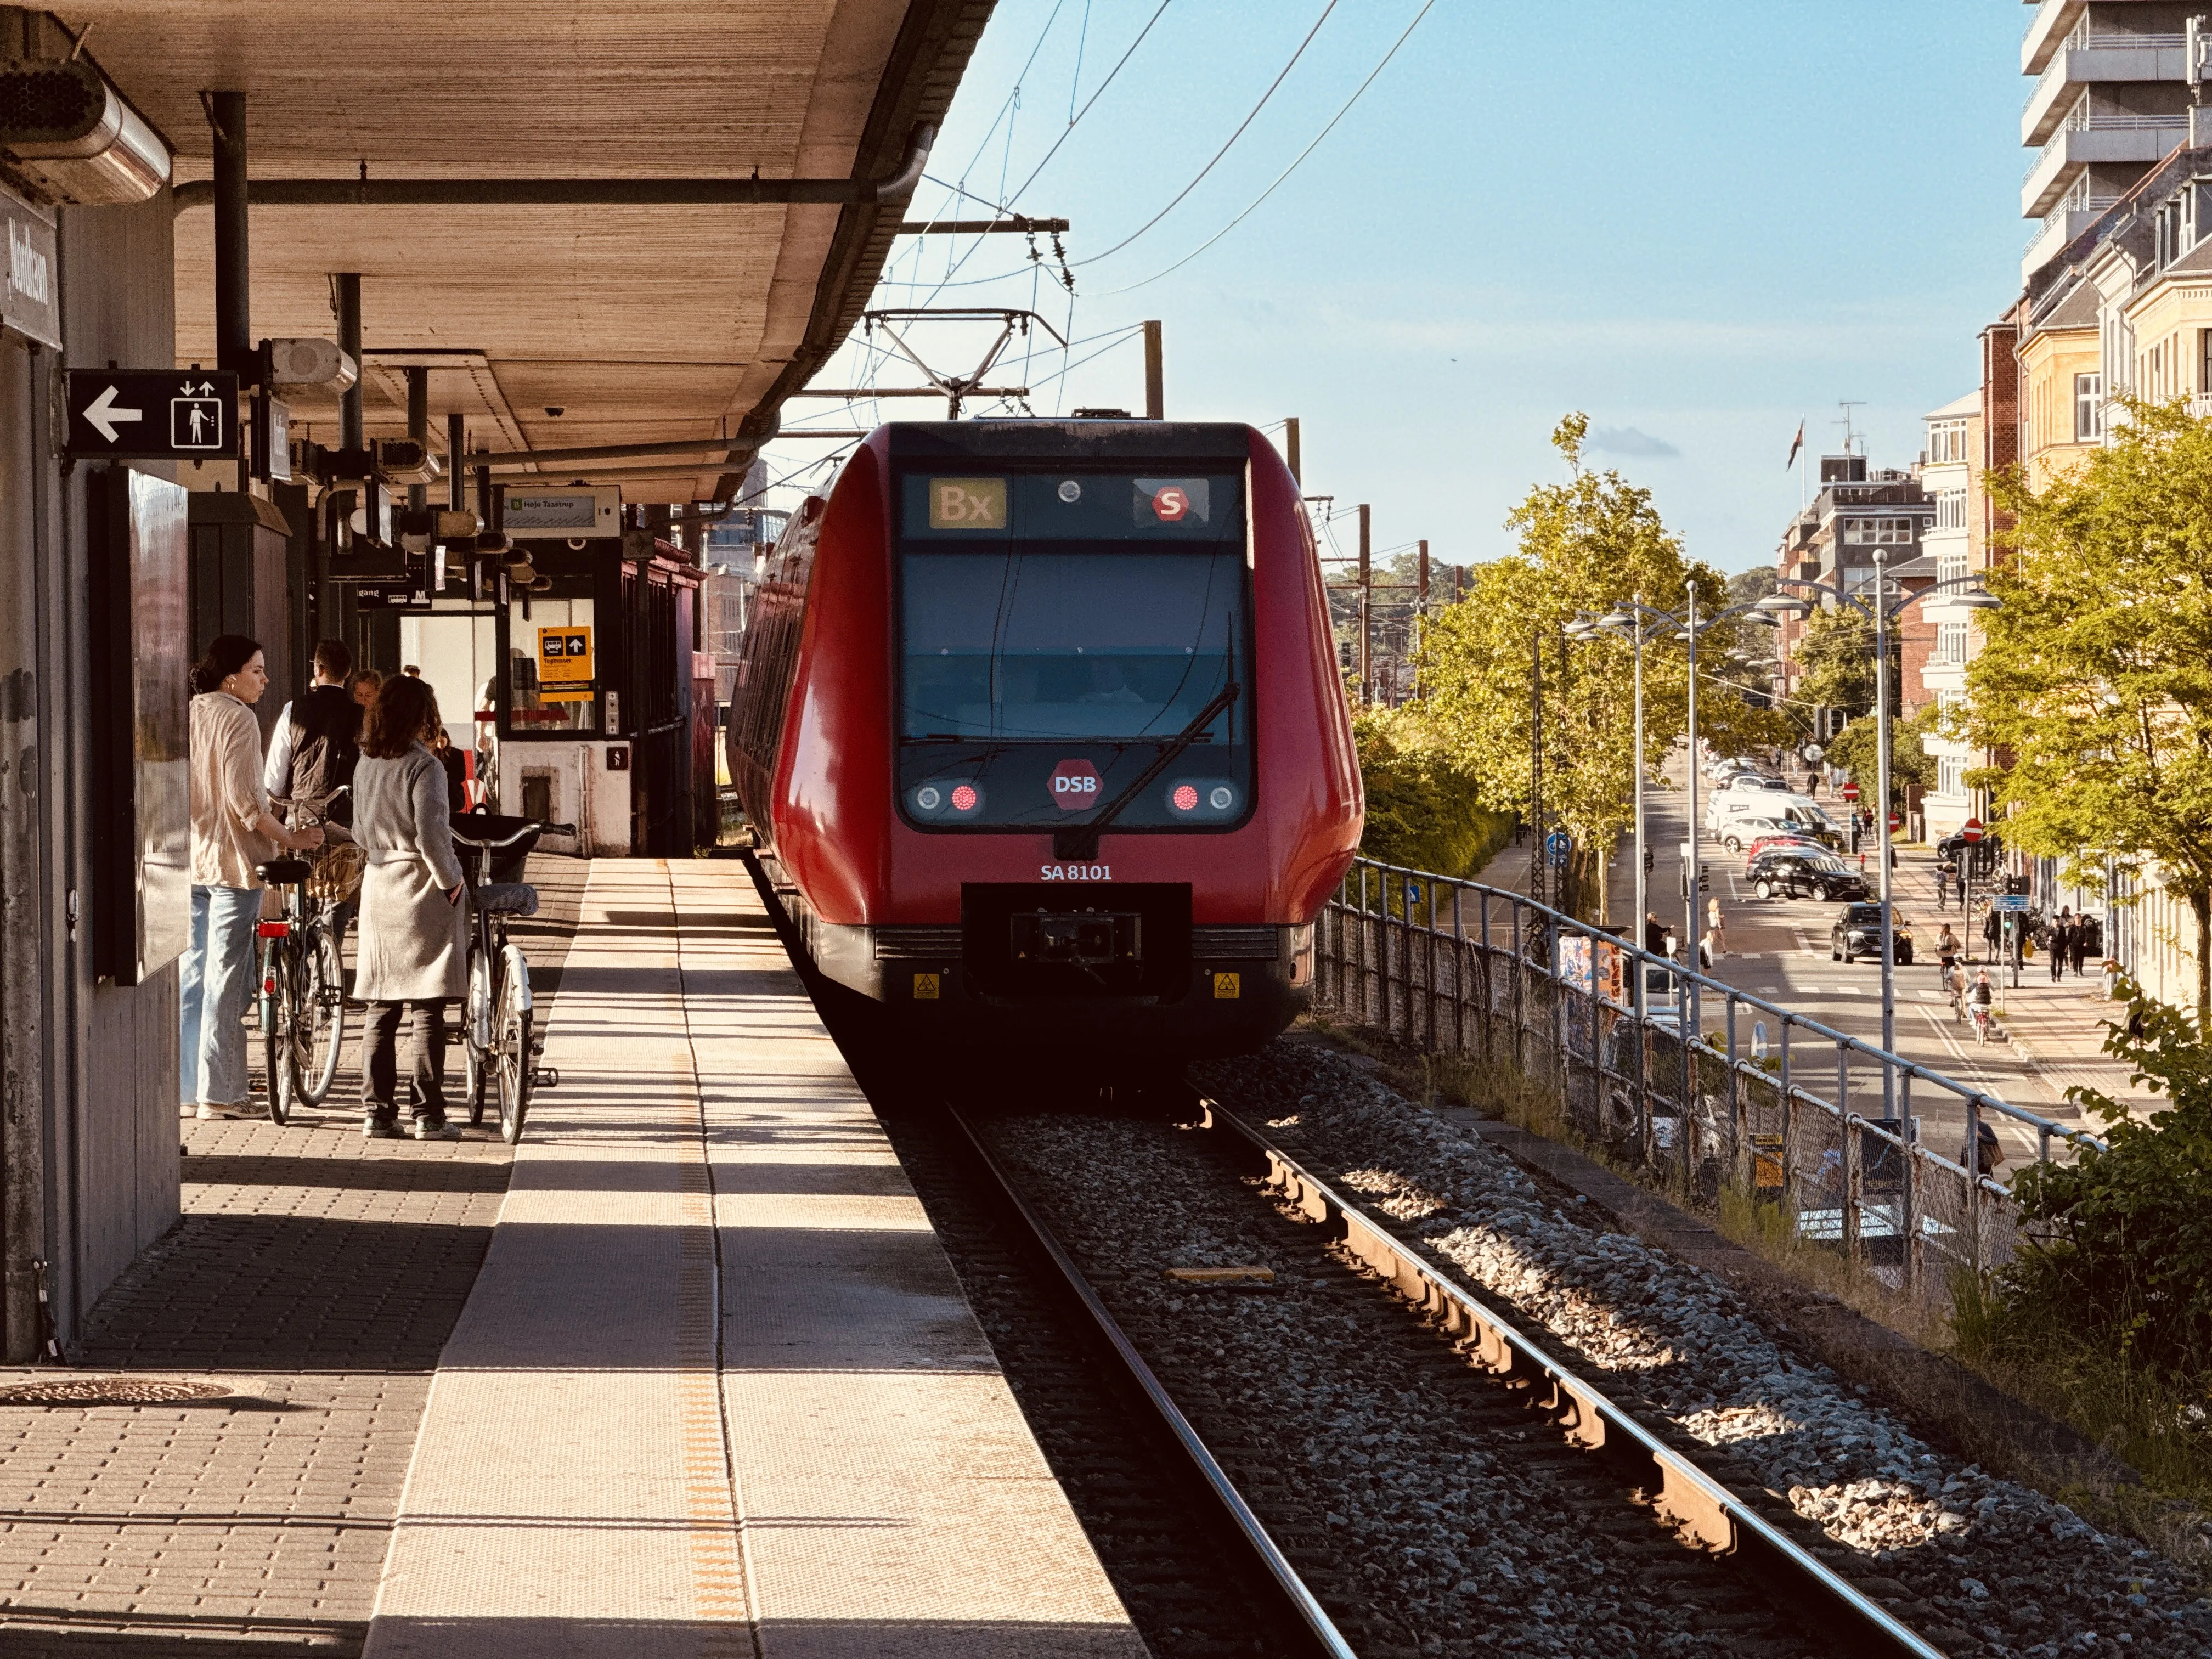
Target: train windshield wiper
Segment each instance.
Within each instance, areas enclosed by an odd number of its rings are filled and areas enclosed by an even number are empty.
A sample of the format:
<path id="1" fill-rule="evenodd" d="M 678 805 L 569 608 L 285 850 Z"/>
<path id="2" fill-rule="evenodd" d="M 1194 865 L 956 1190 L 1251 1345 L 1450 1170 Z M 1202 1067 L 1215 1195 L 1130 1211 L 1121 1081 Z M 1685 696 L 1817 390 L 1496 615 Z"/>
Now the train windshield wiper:
<path id="1" fill-rule="evenodd" d="M 1241 695 L 1239 684 L 1231 680 L 1184 728 L 1164 746 L 1150 765 L 1130 784 L 1087 822 L 1054 833 L 1054 857 L 1062 860 L 1086 860 L 1096 857 L 1101 835 L 1128 805 L 1146 790 Z"/>

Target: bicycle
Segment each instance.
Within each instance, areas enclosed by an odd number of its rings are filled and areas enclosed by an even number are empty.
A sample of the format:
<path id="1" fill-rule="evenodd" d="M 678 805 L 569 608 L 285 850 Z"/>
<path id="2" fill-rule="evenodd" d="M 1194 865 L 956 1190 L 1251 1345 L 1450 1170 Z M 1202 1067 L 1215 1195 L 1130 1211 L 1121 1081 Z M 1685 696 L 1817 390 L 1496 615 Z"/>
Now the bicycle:
<path id="1" fill-rule="evenodd" d="M 469 814 L 453 821 L 453 842 L 475 853 L 477 868 L 469 895 L 474 915 L 467 956 L 461 1042 L 464 1052 L 469 1123 L 482 1123 L 490 1085 L 496 1085 L 501 1137 L 510 1146 L 520 1139 L 533 1085 L 556 1085 L 558 1072 L 535 1065 L 543 1043 L 533 1030 L 533 1007 L 527 959 L 507 935 L 507 917 L 536 914 L 538 890 L 527 883 L 492 881 L 493 855 L 503 852 L 516 864 L 541 833 L 574 835 L 573 825 Z M 460 833 L 463 820 L 470 816 L 487 820 L 484 828 L 519 822 L 520 827 L 504 836 L 470 837 Z"/>
<path id="2" fill-rule="evenodd" d="M 283 894 L 283 915 L 256 923 L 260 951 L 257 1012 L 263 1044 L 268 1115 L 276 1124 L 285 1125 L 295 1103 L 320 1104 L 335 1082 L 343 1042 L 345 1009 L 344 979 L 336 914 L 347 877 L 333 875 L 343 843 L 326 846 L 317 857 L 287 856 L 256 866 L 257 877 Z M 345 785 L 313 804 L 272 797 L 272 805 L 296 811 L 308 825 L 325 824 L 328 807 L 347 791 Z M 322 895 L 308 890 L 318 881 L 327 884 Z M 349 860 L 351 881 L 358 882 L 358 868 Z"/>

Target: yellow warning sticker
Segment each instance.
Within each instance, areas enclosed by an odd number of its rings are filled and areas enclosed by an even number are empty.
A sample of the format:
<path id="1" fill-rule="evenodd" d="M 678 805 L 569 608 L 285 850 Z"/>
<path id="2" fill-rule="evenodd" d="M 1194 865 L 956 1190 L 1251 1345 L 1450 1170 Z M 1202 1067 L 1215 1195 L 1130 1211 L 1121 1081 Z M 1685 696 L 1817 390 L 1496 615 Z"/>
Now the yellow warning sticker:
<path id="1" fill-rule="evenodd" d="M 915 1000 L 935 1000 L 940 999 L 940 975 L 934 973 L 918 973 L 914 975 L 913 995 Z"/>
<path id="2" fill-rule="evenodd" d="M 1238 1000 L 1241 996 L 1241 974 L 1234 972 L 1218 972 L 1213 975 L 1213 995 L 1216 1000 Z"/>

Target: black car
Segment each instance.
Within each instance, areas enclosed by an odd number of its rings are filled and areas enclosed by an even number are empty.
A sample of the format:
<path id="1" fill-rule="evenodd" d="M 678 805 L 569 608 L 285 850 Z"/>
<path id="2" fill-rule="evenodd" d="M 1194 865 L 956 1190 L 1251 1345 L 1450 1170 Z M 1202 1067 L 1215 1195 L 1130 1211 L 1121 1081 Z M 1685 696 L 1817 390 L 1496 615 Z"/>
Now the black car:
<path id="1" fill-rule="evenodd" d="M 1802 848 L 1777 848 L 1759 854 L 1747 872 L 1747 878 L 1761 898 L 1809 896 L 1824 902 L 1867 899 L 1869 891 L 1863 875 L 1826 850 Z"/>
<path id="2" fill-rule="evenodd" d="M 1832 959 L 1850 963 L 1864 954 L 1879 958 L 1881 950 L 1881 907 L 1879 902 L 1849 902 L 1840 910 L 1832 926 Z M 1905 916 L 1899 913 L 1893 917 L 1893 942 L 1896 963 L 1907 965 L 1913 961 L 1913 940 L 1911 925 Z"/>

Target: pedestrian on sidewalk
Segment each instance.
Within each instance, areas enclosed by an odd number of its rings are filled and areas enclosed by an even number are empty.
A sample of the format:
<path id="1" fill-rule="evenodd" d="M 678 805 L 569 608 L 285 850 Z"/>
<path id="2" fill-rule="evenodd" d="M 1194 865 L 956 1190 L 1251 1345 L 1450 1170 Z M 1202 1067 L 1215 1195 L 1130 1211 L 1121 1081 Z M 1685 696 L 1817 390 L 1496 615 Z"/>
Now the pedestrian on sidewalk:
<path id="1" fill-rule="evenodd" d="M 2063 908 L 2052 927 L 2049 945 L 2051 981 L 2056 983 L 2062 978 L 2074 947 L 2075 930 L 2069 908 Z"/>
<path id="2" fill-rule="evenodd" d="M 1990 960 L 1997 960 L 2003 933 L 2003 926 L 2001 915 L 1993 905 L 1986 910 L 1982 932 L 1989 951 Z"/>
<path id="3" fill-rule="evenodd" d="M 2071 943 L 2071 958 L 2074 975 L 2078 979 L 2083 976 L 2086 963 L 2091 949 L 2092 932 L 2089 917 L 2086 915 L 2077 920 Z"/>
<path id="4" fill-rule="evenodd" d="M 1644 946 L 1649 951 L 1662 955 L 1671 954 L 1667 927 L 1655 914 L 1647 913 L 1644 926 Z"/>
<path id="5" fill-rule="evenodd" d="M 1935 883 L 1939 914 L 1948 909 L 1950 878 L 1950 867 L 1947 863 L 1939 861 L 1936 870 Z"/>
<path id="6" fill-rule="evenodd" d="M 448 1123 L 442 1089 L 445 1003 L 463 994 L 467 936 L 465 873 L 453 848 L 447 772 L 429 747 L 437 712 L 429 686 L 419 678 L 402 675 L 384 683 L 364 724 L 356 784 L 356 837 L 368 856 L 361 896 L 356 997 L 369 1006 L 363 1041 L 363 1135 L 391 1139 L 397 1132 L 397 1036 L 402 1014 L 410 1016 L 407 1065 L 413 1091 L 412 1133 L 417 1140 L 459 1139 L 459 1129 Z"/>
<path id="7" fill-rule="evenodd" d="M 261 647 L 249 637 L 219 635 L 191 672 L 189 711 L 191 905 L 189 940 L 180 964 L 180 1103 L 203 1121 L 252 1116 L 244 1018 L 253 981 L 252 945 L 264 890 L 255 867 L 286 851 L 306 851 L 321 845 L 324 833 L 315 827 L 290 831 L 272 815 L 264 786 L 258 725 L 251 709 L 269 684 Z"/>
<path id="8" fill-rule="evenodd" d="M 1706 938 L 1710 940 L 1711 953 L 1715 955 L 1724 953 L 1726 948 L 1722 906 L 1717 896 L 1708 897 L 1706 908 L 1707 915 Z"/>

